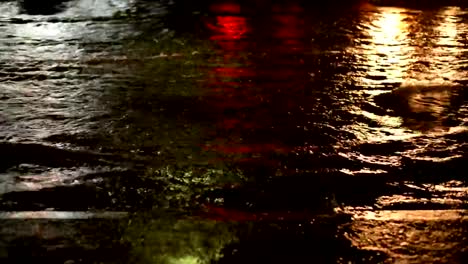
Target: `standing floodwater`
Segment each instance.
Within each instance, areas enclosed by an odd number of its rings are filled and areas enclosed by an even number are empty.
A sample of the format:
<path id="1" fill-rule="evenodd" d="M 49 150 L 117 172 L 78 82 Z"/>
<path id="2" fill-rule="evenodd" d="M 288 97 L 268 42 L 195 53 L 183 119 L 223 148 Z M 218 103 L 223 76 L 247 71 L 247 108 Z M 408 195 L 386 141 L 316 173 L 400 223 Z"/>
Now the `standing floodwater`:
<path id="1" fill-rule="evenodd" d="M 453 6 L 377 6 L 365 3 L 318 6 L 304 1 L 203 1 L 197 4 L 185 1 L 93 0 L 51 1 L 43 5 L 26 1 L 0 1 L 0 260 L 9 263 L 44 260 L 48 263 L 241 263 L 396 263 L 466 263 L 468 225 L 466 219 L 468 185 L 466 179 L 468 120 L 468 8 Z"/>

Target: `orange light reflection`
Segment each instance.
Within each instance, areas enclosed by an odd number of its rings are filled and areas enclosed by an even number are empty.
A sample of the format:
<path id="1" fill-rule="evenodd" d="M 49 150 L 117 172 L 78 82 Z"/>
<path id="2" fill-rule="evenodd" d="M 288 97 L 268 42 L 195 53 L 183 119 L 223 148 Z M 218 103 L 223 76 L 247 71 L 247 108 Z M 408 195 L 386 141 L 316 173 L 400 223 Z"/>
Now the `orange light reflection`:
<path id="1" fill-rule="evenodd" d="M 399 83 L 403 82 L 407 68 L 409 63 L 408 59 L 409 55 L 405 46 L 408 41 L 407 34 L 408 25 L 405 21 L 406 15 L 401 12 L 404 10 L 396 9 L 385 9 L 377 13 L 369 26 L 364 33 L 368 35 L 370 39 L 368 43 L 363 43 L 360 48 L 366 61 L 369 66 L 367 70 L 367 75 L 362 80 L 363 85 L 368 86 L 379 84 L 383 81 L 391 83 Z"/>

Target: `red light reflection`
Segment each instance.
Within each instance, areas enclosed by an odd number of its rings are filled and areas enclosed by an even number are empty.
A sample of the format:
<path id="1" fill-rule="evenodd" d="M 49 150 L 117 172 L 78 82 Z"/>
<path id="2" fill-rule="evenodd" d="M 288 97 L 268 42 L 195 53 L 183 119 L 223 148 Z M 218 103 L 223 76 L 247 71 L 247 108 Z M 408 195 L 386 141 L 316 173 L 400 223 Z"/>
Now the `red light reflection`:
<path id="1" fill-rule="evenodd" d="M 254 76 L 254 74 L 250 69 L 243 67 L 214 67 L 211 72 L 213 76 L 223 78 L 231 78 L 250 77 Z"/>
<path id="2" fill-rule="evenodd" d="M 205 213 L 204 217 L 206 217 L 215 221 L 227 222 L 232 221 L 239 222 L 262 221 L 312 221 L 317 218 L 317 215 L 312 212 L 304 210 L 305 211 L 280 211 L 258 212 L 247 212 L 234 209 L 230 209 L 221 207 L 217 207 L 212 205 L 205 205 Z"/>
<path id="3" fill-rule="evenodd" d="M 235 16 L 217 16 L 214 24 L 207 23 L 207 26 L 212 30 L 214 34 L 212 35 L 211 40 L 236 40 L 242 38 L 248 31 L 247 21 L 245 17 Z"/>
<path id="4" fill-rule="evenodd" d="M 286 48 L 292 48 L 291 46 L 299 45 L 304 42 L 300 39 L 304 38 L 304 19 L 300 18 L 298 14 L 276 14 L 273 18 L 278 25 L 276 29 L 273 33 L 273 37 L 279 40 L 284 44 L 286 44 Z"/>
<path id="5" fill-rule="evenodd" d="M 240 5 L 236 3 L 218 3 L 210 6 L 210 10 L 215 13 L 222 13 L 235 14 L 239 14 L 241 11 Z"/>
<path id="6" fill-rule="evenodd" d="M 242 6 L 235 3 L 222 3 L 211 6 L 211 11 L 215 13 L 214 17 L 206 19 L 206 26 L 211 32 L 210 40 L 218 46 L 221 54 L 214 63 L 214 67 L 210 68 L 209 78 L 206 86 L 209 90 L 206 98 L 206 105 L 217 118 L 213 139 L 208 145 L 203 147 L 207 151 L 213 151 L 225 155 L 240 155 L 239 160 L 244 159 L 253 154 L 288 154 L 293 148 L 283 145 L 280 140 L 274 142 L 264 139 L 260 142 L 253 136 L 248 139 L 245 135 L 258 133 L 258 129 L 266 129 L 276 126 L 272 111 L 277 111 L 267 106 L 273 104 L 273 100 L 277 101 L 275 108 L 282 108 L 278 112 L 282 113 L 297 108 L 297 96 L 289 96 L 293 94 L 300 94 L 304 88 L 303 83 L 310 78 L 309 74 L 303 70 L 305 64 L 304 60 L 291 56 L 282 56 L 293 52 L 299 54 L 306 48 L 304 12 L 303 7 L 296 3 L 287 3 L 279 5 L 263 5 L 262 8 L 271 9 L 271 15 L 262 17 L 263 22 L 259 22 L 255 17 L 242 16 L 241 12 Z M 258 43 L 256 37 L 257 33 L 267 37 L 262 39 L 273 39 L 271 43 Z M 267 60 L 258 59 L 259 52 L 269 52 Z M 291 89 L 298 90 L 294 93 Z"/>
<path id="7" fill-rule="evenodd" d="M 246 145 L 238 144 L 228 144 L 224 145 L 221 143 L 214 146 L 209 147 L 205 147 L 206 150 L 215 150 L 222 153 L 244 154 L 261 153 L 277 152 L 278 153 L 285 153 L 288 151 L 286 147 L 283 147 L 278 144 L 271 143 L 257 144 L 250 144 Z"/>

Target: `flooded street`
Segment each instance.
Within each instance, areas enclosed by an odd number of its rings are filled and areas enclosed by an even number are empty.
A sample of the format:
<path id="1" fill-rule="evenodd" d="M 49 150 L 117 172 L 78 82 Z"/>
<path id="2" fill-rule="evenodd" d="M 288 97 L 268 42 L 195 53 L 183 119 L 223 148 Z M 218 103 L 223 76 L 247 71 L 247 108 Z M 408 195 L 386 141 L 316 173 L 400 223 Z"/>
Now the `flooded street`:
<path id="1" fill-rule="evenodd" d="M 0 2 L 0 263 L 43 261 L 50 263 L 182 263 L 465 263 L 468 259 L 468 186 L 466 170 L 468 143 L 468 8 L 453 0 L 445 6 L 390 0 L 319 5 L 297 1 L 247 1 L 49 0 L 40 5 L 30 0 Z"/>

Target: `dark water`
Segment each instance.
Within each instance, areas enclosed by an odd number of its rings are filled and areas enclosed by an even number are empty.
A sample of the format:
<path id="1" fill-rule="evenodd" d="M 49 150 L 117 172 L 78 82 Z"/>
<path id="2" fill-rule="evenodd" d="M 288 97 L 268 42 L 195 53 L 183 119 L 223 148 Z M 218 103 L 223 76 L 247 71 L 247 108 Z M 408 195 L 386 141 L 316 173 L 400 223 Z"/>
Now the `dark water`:
<path id="1" fill-rule="evenodd" d="M 466 233 L 467 185 L 466 181 L 468 102 L 468 11 L 465 7 L 399 3 L 316 5 L 295 1 L 276 3 L 270 1 L 197 3 L 177 1 L 79 0 L 48 3 L 44 6 L 10 1 L 0 1 L 0 186 L 0 259 L 11 262 L 42 258 L 52 263 L 210 263 L 459 263 L 466 263 Z"/>

